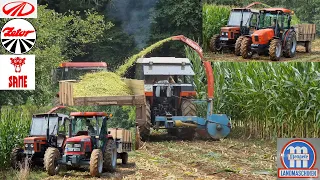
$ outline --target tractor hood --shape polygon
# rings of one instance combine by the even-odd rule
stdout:
[[[24,138],[24,143],[32,143],[40,141],[45,141],[46,139],[46,137],[28,137]]]
[[[274,36],[274,30],[272,29],[263,29],[255,31],[252,35],[252,40],[253,44],[265,44],[269,43],[269,42]]]
[[[67,139],[66,142],[77,142],[86,141],[90,141],[91,137],[86,135],[80,135],[82,136],[78,136],[72,137]]]
[[[229,32],[234,31],[240,31],[240,27],[222,27],[221,30],[221,32],[228,32],[231,31]]]

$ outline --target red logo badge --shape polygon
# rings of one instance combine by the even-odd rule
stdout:
[[[17,73],[20,73],[21,72],[21,68],[23,64],[24,66],[26,58],[16,57],[14,58],[10,58],[12,66],[13,64],[15,68],[15,72]]]
[[[29,15],[35,11],[35,8],[31,3],[22,1],[14,1],[16,2],[7,3],[7,4],[3,6],[2,11],[7,15],[12,16],[21,17]]]

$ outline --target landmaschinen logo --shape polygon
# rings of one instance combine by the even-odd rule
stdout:
[[[4,48],[8,51],[13,54],[23,54],[31,50],[34,45],[36,41],[36,33],[35,29],[32,25],[32,24],[27,21],[23,19],[13,19],[5,24],[2,29],[1,32],[1,41]]]
[[[1,64],[0,69],[0,90],[34,90],[35,88],[35,55],[25,55],[21,56],[13,55],[0,55],[0,60]]]
[[[295,139],[286,143],[283,147],[281,151],[280,157],[280,161],[282,166],[282,168],[278,168],[278,178],[309,178],[307,179],[313,178],[317,178],[318,176],[318,169],[314,167],[316,163],[317,159],[317,154],[316,150],[312,144],[306,140],[300,139]]]
[[[20,0],[17,1],[13,0],[1,0],[0,10],[0,18],[37,18],[37,1],[35,0],[22,1]]]

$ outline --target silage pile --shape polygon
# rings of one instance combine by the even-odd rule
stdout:
[[[122,81],[120,76],[116,75],[115,73],[102,71],[101,72],[91,73],[85,74],[85,75],[81,77],[81,81],[77,83],[74,83],[73,88],[74,86],[73,95],[75,97],[85,97],[106,96],[110,96],[133,95],[133,94],[129,87]]]

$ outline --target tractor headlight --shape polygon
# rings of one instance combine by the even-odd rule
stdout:
[[[25,144],[26,149],[28,146],[28,144]]]
[[[146,92],[153,92],[153,85],[145,85],[144,88]]]
[[[76,148],[80,148],[81,146],[81,144],[74,144],[75,149]]]
[[[226,31],[225,35],[228,36],[228,33]]]
[[[30,147],[33,148],[34,146],[35,145],[31,144]]]

